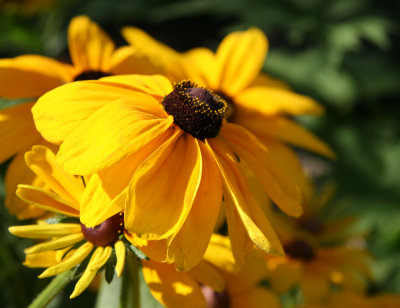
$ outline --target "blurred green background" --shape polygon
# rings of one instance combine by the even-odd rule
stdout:
[[[338,160],[333,163],[306,153],[298,152],[318,182],[333,181],[338,187],[335,199],[350,213],[359,215],[359,225],[366,233],[368,247],[376,258],[374,269],[375,279],[370,288],[371,293],[385,291],[400,292],[400,64],[399,60],[400,50],[400,1],[344,0],[218,0],[177,1],[163,0],[85,0],[56,1],[38,10],[23,7],[24,1],[0,1],[0,57],[12,57],[23,54],[39,54],[65,59],[67,55],[66,34],[69,21],[74,16],[86,14],[102,26],[113,38],[118,45],[126,44],[119,33],[122,26],[132,25],[142,28],[160,40],[181,51],[200,46],[207,46],[214,49],[225,35],[231,31],[256,26],[262,29],[269,37],[270,49],[265,65],[265,71],[288,82],[295,91],[312,96],[325,106],[326,114],[322,117],[307,117],[300,120],[331,146],[338,155]],[[41,271],[22,267],[23,251],[29,244],[28,240],[17,239],[8,234],[7,227],[19,223],[2,207],[0,211],[2,221],[0,232],[0,302],[2,307],[26,307],[30,301],[49,281],[35,278]],[[63,301],[62,307],[83,306],[94,307],[95,295],[89,291],[72,301]],[[6,163],[0,167],[2,180]],[[4,199],[4,188],[1,182],[1,198]],[[51,306],[59,307],[56,300]],[[64,298],[72,291],[67,289]]]

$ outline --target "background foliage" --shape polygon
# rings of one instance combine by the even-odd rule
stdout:
[[[40,54],[67,60],[66,30],[71,17],[86,14],[101,25],[114,39],[119,46],[125,44],[119,32],[122,26],[130,25],[141,27],[160,40],[181,51],[198,46],[207,46],[214,49],[225,35],[231,31],[256,26],[266,32],[271,47],[265,66],[265,71],[286,81],[297,91],[314,97],[326,107],[326,115],[318,118],[304,118],[300,120],[331,145],[339,157],[334,163],[299,151],[304,162],[319,183],[328,180],[337,184],[336,206],[359,216],[359,226],[367,235],[367,245],[377,259],[374,268],[376,279],[371,285],[370,292],[385,291],[400,292],[400,152],[400,72],[399,1],[345,0],[219,0],[180,0],[130,0],[109,1],[105,0],[70,0],[50,1],[50,5],[39,10],[24,6],[24,1],[0,1],[0,57],[10,57],[30,53]],[[23,251],[28,245],[27,240],[16,239],[7,232],[8,225],[21,224],[2,207],[0,212],[2,223],[0,227],[0,301],[3,307],[26,307],[30,301],[49,281],[36,279],[40,271],[22,267]],[[61,296],[52,303],[52,307],[68,307],[74,305],[95,306],[95,293],[86,292],[75,300],[65,302]],[[5,164],[2,165],[0,181],[4,178]],[[4,199],[4,188],[1,182],[0,198]],[[64,298],[72,291],[67,289]]]

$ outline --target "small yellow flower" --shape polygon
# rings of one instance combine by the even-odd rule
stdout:
[[[90,258],[83,274],[77,283],[71,297],[76,297],[86,289],[95,277],[97,273],[109,259],[114,249],[117,261],[115,267],[116,275],[121,276],[125,261],[125,245],[119,238],[124,232],[122,213],[115,215],[93,228],[88,228],[79,222],[79,216],[80,200],[84,190],[84,186],[82,180],[65,173],[55,161],[55,155],[47,148],[40,146],[35,146],[32,150],[26,153],[26,161],[31,170],[49,186],[48,190],[33,186],[23,184],[18,186],[17,194],[22,200],[45,210],[64,215],[77,218],[77,223],[39,223],[35,225],[16,226],[8,228],[11,233],[21,237],[46,240],[25,250],[26,256],[25,264],[30,267],[48,267],[39,277],[44,278],[56,275],[71,269]]]
[[[59,161],[69,173],[83,175],[92,174],[82,201],[81,219],[84,224],[93,226],[121,211],[125,211],[125,228],[143,239],[152,240],[166,240],[168,244],[168,262],[174,262],[180,270],[188,269],[200,261],[206,249],[220,211],[223,195],[226,203],[225,209],[235,257],[242,263],[252,246],[251,241],[268,253],[282,254],[281,245],[265,214],[253,195],[247,180],[247,172],[253,173],[264,189],[282,210],[291,215],[299,216],[302,212],[299,189],[271,157],[267,148],[249,131],[237,124],[226,122],[227,102],[216,93],[187,81],[178,82],[173,86],[166,78],[159,76],[124,75],[107,77],[98,81],[86,81],[67,84],[52,91],[41,97],[33,109],[33,113],[38,130],[50,141],[62,143],[57,156]]]
[[[47,57],[36,55],[24,55],[9,59],[0,59],[0,97],[10,99],[28,99],[29,101],[12,107],[0,108],[0,163],[16,155],[8,170],[6,177],[6,185],[7,197],[5,203],[12,214],[16,214],[20,220],[39,216],[45,212],[37,208],[27,207],[14,195],[16,184],[22,183],[32,184],[33,174],[27,170],[23,160],[24,151],[34,144],[43,144],[48,146],[37,131],[33,122],[31,111],[36,99],[48,91],[61,85],[76,80],[97,79],[101,77],[115,74],[136,73],[152,73],[156,71],[145,58],[138,56],[136,52],[132,47],[126,46],[117,49],[109,36],[95,23],[85,16],[78,16],[71,20],[68,31],[68,42],[72,65],[63,63]]]

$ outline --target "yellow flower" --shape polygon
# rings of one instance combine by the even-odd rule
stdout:
[[[264,259],[260,256],[260,252],[253,254],[244,267],[238,272],[233,258],[228,238],[213,234],[203,261],[188,272],[178,272],[172,265],[149,261],[142,261],[144,277],[154,297],[166,307],[230,307],[234,308],[245,307],[257,308],[266,307],[277,308],[281,307],[278,296],[269,289],[260,285],[267,275]]]
[[[323,108],[310,98],[293,92],[285,84],[266,75],[261,72],[268,49],[268,40],[262,31],[256,28],[231,33],[223,39],[215,53],[206,48],[196,48],[182,54],[155,40],[140,29],[130,27],[126,27],[122,32],[127,41],[141,53],[148,56],[161,71],[173,81],[188,79],[215,92],[223,97],[229,104],[228,121],[242,125],[256,136],[265,145],[280,167],[296,181],[302,190],[307,181],[296,155],[285,143],[299,147],[333,158],[334,154],[326,144],[290,118],[294,116],[322,114]]]
[[[25,266],[34,267],[48,267],[39,277],[44,278],[56,275],[71,269],[88,259],[88,263],[83,274],[77,283],[71,297],[76,297],[86,289],[95,277],[97,273],[106,263],[114,250],[116,255],[116,260],[115,270],[118,276],[121,276],[125,261],[125,245],[119,238],[124,229],[122,213],[115,215],[93,228],[88,228],[79,222],[79,216],[80,200],[84,190],[83,181],[68,174],[55,162],[55,155],[47,148],[40,146],[35,146],[32,150],[26,153],[26,161],[31,170],[49,186],[48,190],[28,185],[19,185],[16,193],[22,200],[45,210],[71,217],[76,217],[77,223],[48,223],[44,222],[33,225],[18,226],[10,227],[9,231],[14,235],[28,238],[46,240],[25,250],[26,256]]]
[[[223,196],[225,200],[225,208],[234,255],[241,264],[252,247],[252,241],[265,252],[282,254],[281,245],[266,216],[252,194],[244,171],[253,173],[265,190],[279,207],[288,214],[297,216],[302,213],[298,188],[274,161],[266,147],[249,131],[237,124],[226,122],[227,103],[214,92],[185,81],[173,85],[163,76],[110,76],[98,81],[86,81],[67,84],[52,91],[41,97],[32,110],[38,130],[51,142],[62,143],[57,159],[69,173],[83,175],[92,174],[82,200],[81,219],[85,225],[93,226],[123,210],[125,214],[125,228],[143,239],[154,240],[166,240],[168,248],[167,261],[175,263],[178,269],[187,270],[200,261],[205,251],[217,220]]]
[[[29,99],[29,101],[12,107],[0,108],[0,163],[16,155],[8,170],[6,177],[7,197],[5,203],[11,213],[15,214],[21,219],[36,217],[44,212],[38,209],[28,208],[14,196],[15,184],[20,183],[32,184],[32,173],[27,170],[23,160],[24,152],[34,144],[46,144],[35,128],[30,110],[35,103],[35,98],[39,97],[48,91],[61,85],[76,80],[95,79],[114,74],[137,73],[153,73],[154,69],[147,60],[138,56],[132,47],[127,46],[116,49],[112,40],[98,25],[85,16],[74,17],[68,28],[68,42],[72,65],[66,64],[40,55],[24,55],[9,59],[0,59],[0,97],[10,99]]]

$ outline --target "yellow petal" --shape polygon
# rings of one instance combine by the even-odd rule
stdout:
[[[122,31],[123,37],[127,40],[129,44],[133,46],[138,53],[147,57],[155,67],[159,68],[160,73],[166,76],[172,80],[181,80],[187,78],[187,73],[190,69],[185,62],[182,56],[177,52],[171,48],[153,38],[145,32],[137,28],[131,27],[125,27]]]
[[[300,216],[303,212],[301,205],[301,195],[298,187],[295,182],[286,175],[285,170],[280,168],[279,165],[270,154],[267,148],[262,145],[256,137],[242,127],[234,124],[226,123],[223,128],[221,135],[229,141],[229,144],[233,151],[238,155],[240,159],[244,159],[274,202],[284,211],[288,214],[296,217]]]
[[[50,58],[36,55],[25,55],[10,59],[4,59],[0,60],[0,97],[11,99],[18,98],[29,98],[38,97],[50,90],[72,80],[73,70],[71,66],[66,64],[63,64]]]
[[[81,227],[79,224],[67,223],[60,223],[58,224],[49,224],[35,225],[15,226],[9,227],[9,232],[16,236],[27,238],[42,239],[50,238],[55,237],[69,235],[73,233],[81,233]]]
[[[70,297],[71,299],[76,297],[80,295],[90,284],[93,280],[97,274],[98,270],[105,264],[111,255],[112,249],[109,245],[103,249],[103,247],[98,247],[93,254],[85,271],[75,286],[74,290]]]
[[[222,201],[222,181],[219,169],[215,162],[213,157],[208,148],[201,142],[199,142],[204,169],[202,169],[201,182],[196,195],[193,205],[185,222],[177,235],[173,237],[172,241],[169,245],[168,252],[168,257],[174,262],[177,269],[183,271],[187,271],[200,262],[207,248],[218,217]]]
[[[70,54],[74,66],[84,71],[97,71],[108,72],[110,68],[110,61],[115,47],[113,42],[109,36],[94,22],[90,20],[87,16],[79,16],[72,19],[68,29],[68,42]]]
[[[266,37],[262,31],[256,28],[252,28],[248,30],[240,32],[234,32],[226,36],[219,46],[216,55],[220,72],[219,83],[219,89],[229,96],[233,96],[253,82],[253,81],[260,72],[266,56],[268,46],[268,42]]]
[[[232,272],[237,270],[237,266],[236,266],[234,258],[233,258],[231,245],[229,237],[217,234],[213,234],[211,238],[210,243],[204,256],[204,259],[213,264],[222,270]]]
[[[216,57],[214,53],[210,50],[206,48],[194,48],[183,54],[183,55],[192,66],[191,70],[188,70],[189,76],[185,77],[194,81],[198,84],[205,87],[213,89],[218,90],[218,73]]]
[[[77,210],[64,200],[57,195],[48,190],[43,189],[28,185],[20,184],[16,192],[17,196],[22,200],[32,205],[40,208],[47,211],[64,214],[70,216],[79,217],[79,210]]]
[[[156,150],[158,146],[172,136],[174,130],[170,129],[155,138],[134,154],[118,162],[114,165],[103,170],[96,174],[92,175],[85,189],[81,205],[81,222],[88,227],[93,227],[99,224],[105,220],[123,210],[125,206],[125,201],[128,188],[131,179],[138,166],[152,153]]]
[[[119,98],[128,96],[131,92],[130,90],[125,88],[107,84],[96,81],[86,81],[84,82],[75,82],[66,84],[47,93],[41,97],[32,109],[32,112],[37,130],[42,134],[45,139],[55,144],[59,144],[83,121],[106,104]]]
[[[250,86],[251,87],[255,87],[259,86],[266,87],[274,87],[286,89],[290,89],[289,85],[283,81],[272,77],[263,73],[260,73],[255,79]]]
[[[27,254],[23,263],[23,265],[32,268],[40,268],[49,267],[54,265],[58,263],[57,257],[55,251],[45,251],[47,252],[33,253]]]
[[[23,183],[30,184],[36,187],[45,187],[44,182],[39,179],[26,165],[24,157],[24,153],[21,153],[16,156],[8,166],[5,178],[5,183],[6,195],[5,204],[7,208],[10,213],[16,215],[18,219],[24,219],[35,218],[39,217],[45,213],[45,211],[35,206],[28,204],[17,197],[16,192],[18,184]]]
[[[201,180],[202,164],[201,152],[197,140],[193,137],[178,130],[176,134],[163,144],[139,166],[132,179],[128,193],[125,215],[125,226],[127,230],[145,239],[153,240],[166,238],[176,233],[182,226],[191,209]]]
[[[289,90],[275,87],[252,87],[243,91],[235,97],[235,104],[239,105],[240,107],[248,109],[249,112],[257,112],[267,116],[277,115],[281,114],[286,115],[293,115],[291,116],[310,114],[317,115],[323,113],[323,107],[309,97],[295,93]]]
[[[336,157],[330,148],[322,141],[317,137],[298,124],[288,119],[281,117],[272,117],[267,120],[263,117],[260,118],[259,115],[254,114],[252,117],[241,117],[238,123],[246,127],[256,135],[263,136],[280,140],[325,156],[332,159]]]
[[[206,306],[205,300],[198,284],[188,273],[176,271],[173,265],[151,261],[142,261],[142,267],[144,278],[153,296],[162,304],[166,307],[180,307],[187,308],[196,307],[201,307],[205,308]]]
[[[27,149],[33,144],[41,139],[41,138],[35,128],[31,113],[31,109],[34,103],[29,102],[6,108],[0,110],[0,163],[4,162],[7,159],[19,152]]]
[[[160,73],[163,71],[154,65],[153,61],[141,53],[136,51],[133,47],[129,46],[125,46],[116,50],[113,54],[111,60],[111,72],[116,75],[127,74],[137,74],[150,75]]]
[[[217,292],[221,292],[224,290],[225,284],[224,280],[218,272],[209,262],[202,261],[192,268],[188,273],[197,281],[202,284],[210,287]]]
[[[269,280],[273,289],[277,292],[282,294],[287,292],[293,288],[296,285],[300,283],[303,273],[303,268],[300,262],[295,261],[291,262],[290,259],[282,258],[268,258],[267,263],[269,274],[268,280]]]
[[[167,258],[167,240],[154,240],[156,241],[149,240],[145,240],[140,238],[136,235],[128,232],[125,229],[124,234],[126,239],[135,246],[142,250],[147,257],[154,261],[161,262],[165,262]]]
[[[137,151],[156,137],[168,129],[172,125],[173,121],[172,115],[166,118],[159,118],[152,115],[147,112],[137,109],[127,101],[122,100],[118,100],[108,104],[87,119],[70,135],[66,139],[62,145],[57,155],[58,161],[64,166],[65,170],[74,174],[90,174],[106,168]],[[151,99],[150,95],[143,98]],[[143,105],[147,102],[142,100]]]
[[[69,206],[79,211],[79,204],[83,193],[84,187],[82,181],[67,173],[66,173],[56,161],[55,155],[49,148],[42,146],[34,146],[31,151],[27,152],[25,155],[25,160],[29,168],[56,193],[65,200],[67,201]]]
[[[114,245],[115,252],[117,260],[115,267],[115,271],[116,271],[118,277],[121,277],[123,270],[124,269],[126,252],[125,245],[123,242],[123,241],[118,240]]]
[[[211,148],[217,152],[215,158],[222,174],[225,187],[228,194],[225,198],[230,198],[245,227],[250,238],[258,247],[268,253],[283,255],[283,249],[279,240],[275,232],[262,209],[253,196],[246,182],[245,177],[234,160],[234,155],[230,149],[224,144],[222,140],[210,139]]]
[[[25,253],[28,254],[32,254],[37,253],[64,248],[75,244],[81,241],[85,238],[83,234],[81,233],[76,233],[78,234],[73,234],[69,235],[43,243],[38,244],[26,249],[25,248]]]
[[[66,259],[65,258],[62,262],[47,269],[40,275],[39,274],[39,278],[44,278],[48,277],[53,276],[66,271],[72,268],[84,260],[89,254],[92,250],[93,248],[93,244],[86,242],[86,243],[79,247],[71,256]]]

